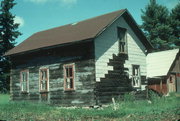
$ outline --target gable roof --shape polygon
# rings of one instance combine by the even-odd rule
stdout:
[[[148,54],[146,60],[147,58],[147,77],[151,78],[152,77],[166,76],[168,73],[173,63],[174,62],[179,51],[179,49],[172,49],[174,50],[170,50],[158,52],[150,53]]]
[[[136,30],[139,29],[138,31],[140,36],[145,38],[145,37],[138,27],[134,20],[127,11],[126,9],[122,9],[122,10],[117,11],[103,15],[99,16],[89,19],[72,24],[70,24],[54,28],[39,32],[36,33],[31,36],[17,46],[12,49],[5,54],[7,56],[16,54],[23,53],[44,48],[51,47],[68,43],[78,42],[84,40],[92,39],[99,35],[101,33],[118,18],[123,15],[124,15],[124,13],[128,14],[128,15],[132,22],[131,23],[136,26]],[[142,41],[140,37],[140,39],[144,45],[148,48],[152,48],[151,44],[149,43],[147,39],[142,39]]]

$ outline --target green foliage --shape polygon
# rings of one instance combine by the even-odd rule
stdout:
[[[13,15],[12,14],[10,11],[14,6],[15,5],[14,0],[2,0],[0,4],[0,92],[7,92],[9,89],[9,76],[11,63],[9,58],[3,56],[5,53],[6,52],[14,47],[15,41],[15,40],[21,33],[17,31],[19,24],[15,24],[14,21],[15,16]]]
[[[170,14],[170,25],[173,29],[173,33],[172,33],[174,36],[174,43],[178,46],[180,47],[180,2],[174,7],[176,8],[173,8]]]
[[[127,102],[131,102],[135,101],[135,97],[133,93],[125,93],[123,97],[124,101]]]
[[[176,45],[177,40],[178,42],[180,41],[177,35],[179,31],[178,27],[179,21],[176,16],[178,16],[179,17],[177,13],[180,12],[178,6],[172,10],[171,16],[170,18],[170,13],[166,7],[158,4],[157,5],[156,0],[150,0],[150,2],[145,8],[145,10],[142,10],[142,15],[141,17],[143,22],[141,26],[145,34],[155,48],[155,49],[162,50],[166,50],[172,48],[174,48],[177,44]]]
[[[127,97],[126,101],[119,101],[117,104],[117,110],[114,110],[112,106],[111,105],[105,108],[95,109],[78,108],[74,108],[56,107],[45,104],[28,102],[20,101],[22,102],[15,102],[9,101],[9,96],[7,95],[0,95],[0,118],[4,120],[11,120],[15,121],[24,120],[40,120],[44,121],[49,120],[55,121],[62,120],[66,121],[73,120],[127,120],[140,120],[138,119],[147,120],[163,120],[168,119],[173,120],[171,119],[177,120],[179,118],[180,101],[179,103],[180,97],[175,96],[177,95],[176,94],[172,94],[168,97],[163,97],[161,98],[153,93],[152,94],[152,100],[156,100],[156,102],[149,103],[147,100],[135,101],[133,95],[131,94],[127,94],[123,97]]]

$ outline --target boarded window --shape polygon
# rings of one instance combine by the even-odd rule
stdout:
[[[118,27],[120,28],[118,28],[118,32],[119,46],[119,52],[122,53],[127,53],[127,31],[126,33],[127,30],[123,28]]]
[[[20,72],[21,82],[21,91],[24,92],[28,92],[29,90],[29,81],[28,83],[29,76],[28,78],[29,74],[29,71],[28,70],[24,70]]]
[[[132,83],[133,87],[140,87],[141,81],[140,70],[140,66],[138,65],[132,65]]]
[[[48,86],[49,80],[48,69],[40,69],[40,91],[48,91]]]
[[[75,83],[74,76],[74,64],[67,64],[69,65],[64,65],[64,89],[67,90],[74,90],[74,81]]]

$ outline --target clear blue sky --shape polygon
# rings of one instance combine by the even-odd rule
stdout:
[[[110,12],[115,11],[121,9],[127,8],[134,18],[137,23],[140,24],[142,23],[141,18],[141,13],[142,15],[141,9],[144,9],[145,7],[149,2],[149,0],[16,0],[14,1],[18,4],[13,8],[12,12],[16,15],[16,17],[15,21],[22,24],[19,28],[19,30],[23,35],[19,36],[16,41],[18,44],[30,36],[34,33],[40,31],[67,24],[83,20]],[[157,3],[168,7],[169,10],[173,8],[178,2],[180,0],[157,0]]]

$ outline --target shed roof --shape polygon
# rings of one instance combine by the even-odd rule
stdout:
[[[152,77],[166,76],[168,73],[177,55],[179,51],[179,49],[172,49],[174,50],[170,50],[158,52],[150,53],[148,54],[146,60],[147,58],[147,77],[151,78]]]
[[[136,28],[135,26],[136,30],[139,29],[136,24],[131,15],[127,14],[128,13],[126,9],[122,9],[114,12],[103,15],[89,19],[72,24],[70,24],[54,28],[36,33],[31,36],[17,46],[12,49],[5,54],[7,56],[16,54],[23,53],[34,50],[42,49],[43,48],[52,47],[63,44],[77,42],[94,38],[98,35],[103,31],[104,31],[107,26],[111,24],[119,17],[126,13],[126,17],[128,15],[132,22],[130,22],[135,24]],[[143,35],[144,36],[141,31],[137,31],[140,33],[142,39],[141,42],[148,46],[146,47],[151,47],[151,44],[145,39],[143,39]]]

